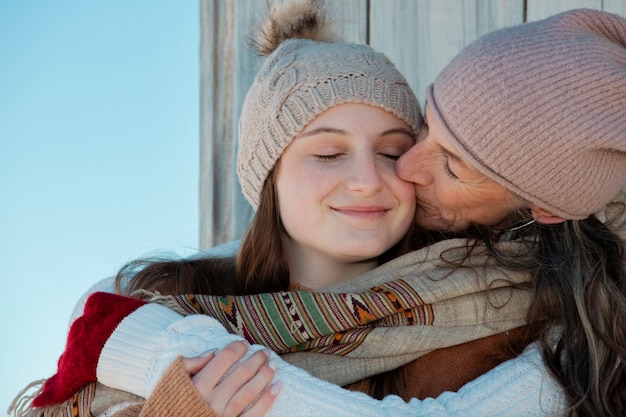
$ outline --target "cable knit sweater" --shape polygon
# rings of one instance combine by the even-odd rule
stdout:
[[[515,417],[561,416],[565,409],[565,402],[561,391],[545,372],[539,353],[535,346],[531,346],[519,357],[503,364],[464,387],[456,393],[447,392],[434,399],[403,401],[394,395],[378,401],[366,395],[345,390],[315,378],[285,362],[281,363],[278,376],[283,382],[283,388],[276,402],[267,415],[269,417],[325,417],[407,416],[436,417],[450,416]],[[202,417],[215,417],[214,411],[201,402],[189,378],[185,376],[180,360],[174,362],[151,396],[141,409],[138,405],[130,406],[114,415],[114,417],[168,417],[180,413]],[[185,403],[175,402],[174,398],[185,398]]]
[[[389,416],[399,417],[420,416],[440,417],[447,416],[512,416],[556,416],[563,415],[566,408],[566,402],[562,390],[548,374],[542,362],[541,356],[536,346],[532,344],[522,355],[505,363],[461,388],[457,393],[446,392],[434,399],[404,401],[397,396],[389,396],[379,402],[364,394],[346,391],[333,385],[314,378],[299,369],[285,363],[281,363],[277,377],[283,381],[283,389],[268,416],[310,417],[315,416],[361,416]]]
[[[446,392],[433,399],[404,401],[395,395],[379,401],[361,393],[349,391],[314,377],[308,373],[280,359],[276,379],[281,380],[283,387],[275,403],[269,412],[267,417],[325,417],[392,417],[495,416],[559,416],[564,414],[566,403],[562,390],[548,374],[536,344],[531,344],[520,356],[504,363],[463,387],[457,392]],[[190,378],[181,378],[182,367],[179,359],[172,364],[152,391],[150,382],[145,386],[151,393],[141,413],[142,417],[168,417],[173,410],[172,398],[184,398],[192,400],[189,404],[180,404],[173,406],[178,412],[187,414],[193,406],[194,415],[210,417],[214,415],[210,408],[199,406]],[[221,346],[241,338],[225,332],[217,326],[212,327],[200,337],[212,339],[212,346]],[[147,377],[140,369],[126,369],[127,374],[118,377],[111,375],[107,383],[112,383],[116,378],[118,388],[124,389],[125,381],[136,381]],[[201,323],[183,323],[187,319],[181,318],[182,322],[172,324],[169,336],[194,327]],[[162,351],[154,352],[148,348],[142,353],[159,362],[159,357],[166,358]],[[253,345],[250,350],[255,351],[263,347]],[[204,317],[202,321],[214,319]]]
[[[280,361],[276,379],[282,381],[283,388],[268,415],[277,417],[334,416],[392,416],[396,417],[405,416],[557,416],[565,414],[566,402],[562,390],[547,372],[537,346],[532,343],[520,356],[504,363],[463,387],[456,393],[446,392],[434,399],[405,401],[394,395],[379,401],[361,393],[349,391],[319,379],[275,356]],[[196,349],[217,348],[243,338],[229,333],[215,320],[206,316],[174,316],[170,310],[162,315],[157,326],[154,319],[165,306],[150,305],[148,309],[141,309],[139,314],[133,314],[121,322],[103,350],[98,367],[98,379],[108,386],[146,397],[156,410],[176,396],[177,385],[183,390],[183,385],[160,379],[175,361],[182,346],[186,355],[200,354]],[[126,365],[122,371],[107,372],[111,365],[117,365],[123,358]],[[169,386],[169,395],[160,395],[157,387]],[[264,347],[252,345],[249,354]],[[151,365],[146,373],[146,363]]]

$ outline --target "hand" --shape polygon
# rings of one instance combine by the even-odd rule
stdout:
[[[275,374],[275,368],[269,360],[269,354],[263,350],[256,352],[248,358],[240,362],[248,349],[244,342],[234,342],[221,349],[217,354],[212,353],[205,357],[191,358],[183,358],[183,367],[191,375],[194,386],[206,404],[210,406],[218,417],[234,417],[238,416],[253,417],[261,417],[265,415],[273,403],[280,388],[280,383],[270,384]]]

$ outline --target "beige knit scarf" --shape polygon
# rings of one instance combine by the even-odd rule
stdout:
[[[443,259],[459,259],[467,253],[466,239],[450,239],[403,256],[354,279],[317,292],[304,291],[242,296],[219,297],[202,295],[158,296],[152,299],[184,314],[207,314],[217,319],[231,332],[242,336],[252,343],[262,344],[283,355],[285,359],[319,377],[340,385],[345,385],[405,364],[435,349],[451,346],[509,330],[526,324],[526,316],[531,298],[530,275],[508,271],[498,267],[484,249],[476,248],[460,268]],[[516,243],[504,243],[503,250],[516,250]]]

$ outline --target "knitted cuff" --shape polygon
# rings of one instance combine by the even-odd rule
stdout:
[[[168,369],[150,397],[144,404],[142,412],[142,416],[161,417],[175,416],[183,414],[188,416],[207,417],[215,417],[216,415],[212,409],[204,402],[199,393],[194,386],[192,380],[183,367],[181,358],[178,358]]]
[[[238,336],[229,334],[219,322],[212,318],[202,315],[182,316],[164,306],[156,304],[147,304],[138,309],[124,319],[109,338],[103,348],[97,366],[97,376],[99,382],[110,387],[133,393],[147,399],[167,369],[178,356],[195,357],[212,348],[219,348],[230,342],[244,339]]]
[[[120,389],[147,398],[145,386],[148,377],[152,372],[154,351],[163,349],[162,342],[162,336],[169,325],[182,318],[181,315],[161,305],[155,304],[147,304],[134,312],[123,320],[109,338],[103,348],[97,366],[97,378],[99,382],[112,388]]]

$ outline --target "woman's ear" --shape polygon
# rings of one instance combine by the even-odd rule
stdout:
[[[543,224],[554,224],[561,223],[565,221],[565,219],[561,217],[555,215],[551,212],[539,207],[535,206],[531,208],[531,213],[533,217],[538,223]]]

